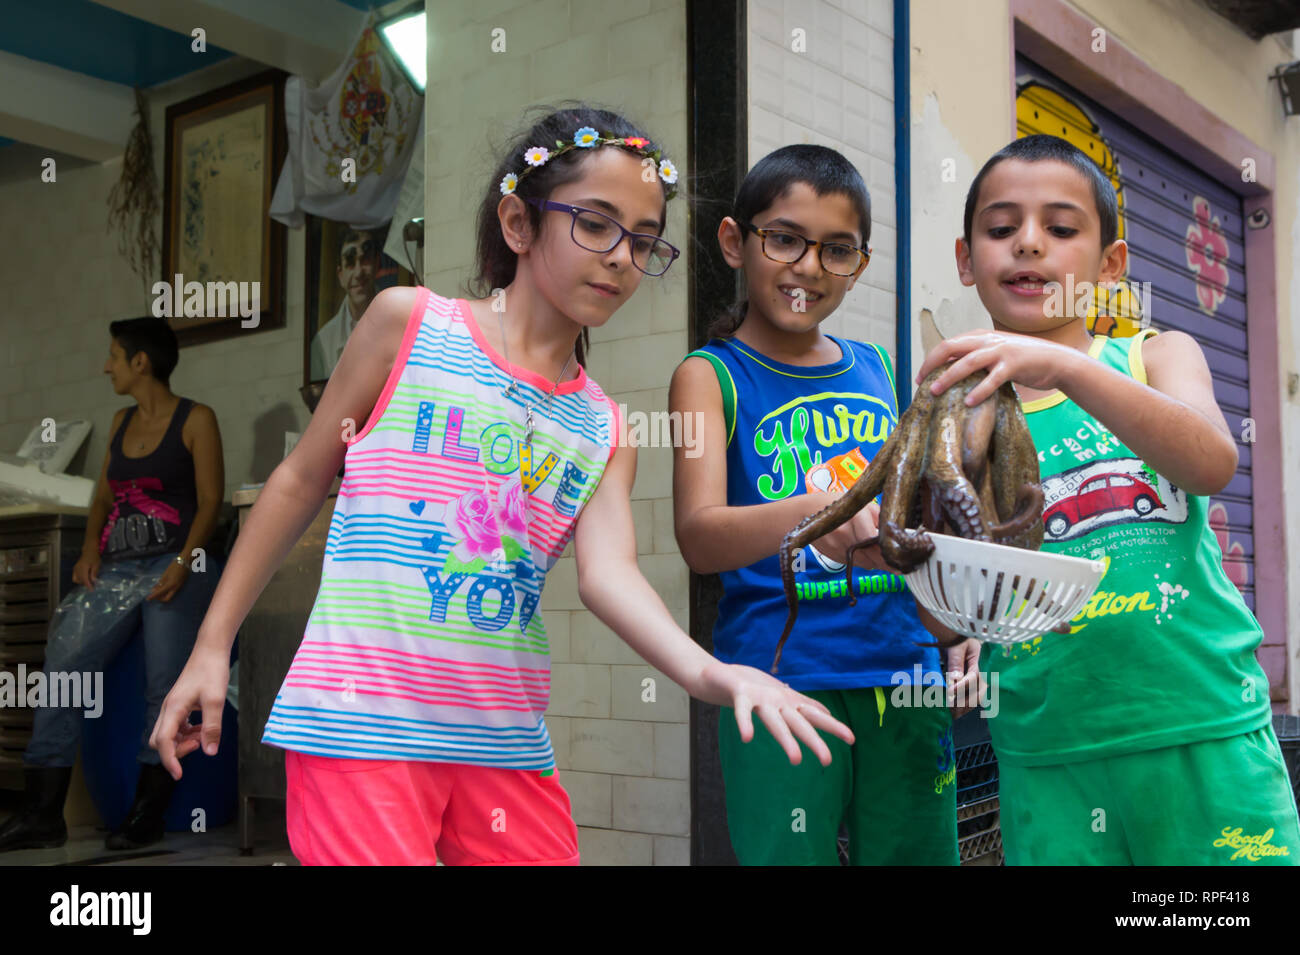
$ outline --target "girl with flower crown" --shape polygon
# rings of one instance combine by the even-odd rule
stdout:
[[[825,766],[831,755],[817,728],[852,743],[852,735],[825,707],[757,669],[719,663],[685,635],[638,569],[630,500],[636,449],[618,445],[618,408],[583,369],[589,327],[603,325],[648,276],[661,276],[679,253],[662,238],[678,172],[643,132],[618,114],[579,106],[550,113],[513,141],[479,210],[475,299],[444,298],[425,288],[381,291],[356,327],[300,443],[270,477],[243,529],[186,667],[163,706],[151,740],[174,777],[180,778],[179,758],[199,747],[216,752],[230,647],[238,627],[284,556],[317,514],[340,464],[347,466],[331,522],[318,595],[301,644],[266,724],[263,741],[286,750],[287,818],[291,848],[304,864],[577,863],[577,834],[543,719],[549,696],[549,649],[539,605],[544,580],[571,537],[575,542],[578,590],[585,604],[648,662],[702,700],[733,707],[741,737],[752,738],[754,712],[797,764],[802,740]],[[188,726],[188,715],[201,707],[202,725]],[[365,423],[353,437],[348,421]]]

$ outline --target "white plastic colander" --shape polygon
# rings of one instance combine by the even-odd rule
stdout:
[[[959,633],[1002,645],[1028,641],[1073,618],[1095,592],[1105,571],[1104,562],[931,533],[935,551],[927,561],[905,577],[909,587],[918,600],[942,624]]]

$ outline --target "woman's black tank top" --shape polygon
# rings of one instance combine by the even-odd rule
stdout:
[[[122,453],[122,438],[138,405],[129,409],[111,443],[107,479],[115,500],[101,536],[100,551],[102,559],[109,560],[156,556],[167,553],[179,554],[191,530],[197,504],[193,457],[182,441],[182,429],[194,401],[181,397],[161,442],[151,454],[140,458],[129,458]]]

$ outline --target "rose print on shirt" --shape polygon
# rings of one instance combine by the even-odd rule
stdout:
[[[504,534],[514,538],[526,539],[528,535],[527,526],[527,499],[520,481],[516,479],[504,484],[497,490],[498,510],[504,519]]]
[[[516,537],[526,537],[526,516],[521,487],[517,479],[501,486],[494,501],[486,490],[471,490],[445,503],[443,507],[443,522],[449,535],[454,542],[444,564],[444,572],[475,574],[489,564],[511,564],[528,552]]]
[[[1206,314],[1213,315],[1225,298],[1229,275],[1226,264],[1229,254],[1229,247],[1222,233],[1218,217],[1212,217],[1210,204],[1204,197],[1196,196],[1193,205],[1196,221],[1195,225],[1189,225],[1186,231],[1186,259],[1188,267],[1196,274],[1196,292],[1199,306]]]

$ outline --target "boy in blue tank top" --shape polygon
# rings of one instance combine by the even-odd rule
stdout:
[[[675,526],[682,555],[697,573],[721,573],[724,590],[713,635],[714,653],[722,661],[769,669],[787,612],[777,553],[781,540],[801,519],[824,508],[861,474],[897,424],[893,370],[883,348],[826,335],[820,329],[868,263],[869,197],[859,174],[842,155],[820,146],[787,146],[760,161],[746,178],[718,236],[729,265],[744,269],[749,296],[711,328],[712,341],[686,358],[672,378],[671,411],[702,414],[702,454],[690,458],[680,447],[675,458]],[[724,708],[718,731],[731,841],[741,864],[838,864],[837,834],[847,824],[851,864],[956,864],[957,858],[952,721],[942,690],[927,695],[937,706],[909,708],[914,692],[894,693],[892,687],[919,682],[943,686],[934,638],[952,635],[931,619],[924,626],[903,579],[881,563],[878,547],[856,553],[852,583],[858,605],[850,606],[844,562],[848,545],[874,534],[878,507],[873,503],[848,524],[807,548],[794,565],[801,612],[782,655],[778,678],[823,704],[855,733],[853,746],[831,738],[832,763],[792,762],[799,750],[787,728],[760,711],[764,725],[743,726]],[[949,653],[963,673],[962,690],[974,682],[977,645],[970,640]]]

